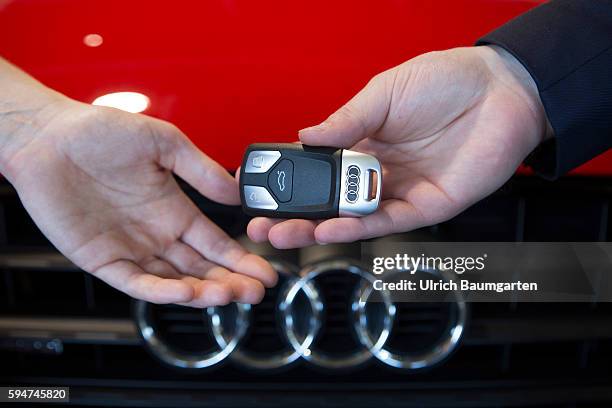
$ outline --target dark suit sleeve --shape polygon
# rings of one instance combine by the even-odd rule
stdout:
[[[556,178],[597,155],[612,147],[612,0],[554,0],[517,17],[479,40],[477,45],[492,44],[505,48],[524,65],[536,82],[546,112],[556,137],[545,142],[534,151],[525,162],[546,178]]]

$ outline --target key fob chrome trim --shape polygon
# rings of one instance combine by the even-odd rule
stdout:
[[[382,175],[381,166],[378,160],[373,156],[363,153],[344,149],[342,152],[342,162],[340,186],[339,217],[360,217],[374,212],[378,207],[380,200],[382,180]]]

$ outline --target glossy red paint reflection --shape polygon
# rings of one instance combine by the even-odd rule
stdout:
[[[294,141],[298,129],[321,121],[360,89],[374,74],[424,52],[471,44],[480,36],[514,16],[536,5],[538,1],[488,0],[272,1],[265,2],[220,0],[208,1],[26,0],[0,1],[0,53],[45,83],[74,98],[88,102],[103,94],[122,91],[141,92],[151,98],[151,106],[145,113],[174,122],[208,154],[229,168],[237,167],[245,146],[252,142]],[[612,161],[602,158],[584,167],[583,171],[593,173],[612,172]],[[87,38],[100,42],[97,46],[87,45]]]

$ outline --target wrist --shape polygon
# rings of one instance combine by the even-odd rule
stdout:
[[[508,87],[520,95],[532,114],[536,124],[536,128],[533,134],[525,135],[529,140],[529,144],[534,148],[546,139],[553,137],[553,131],[540,97],[538,88],[534,79],[522,63],[508,51],[501,47],[493,45],[475,47],[480,51],[485,62],[489,68],[493,80]]]
[[[8,97],[9,102],[3,104],[0,110],[0,171],[10,182],[13,178],[17,168],[21,167],[19,162],[24,160],[19,154],[33,141],[41,137],[52,120],[62,112],[64,106],[72,101],[68,98],[47,88],[41,87],[40,89],[34,88],[27,88],[12,90],[21,93],[20,97]]]

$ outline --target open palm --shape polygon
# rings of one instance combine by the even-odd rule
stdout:
[[[360,93],[320,125],[300,131],[300,139],[305,144],[344,147],[373,154],[381,161],[383,168],[383,200],[377,212],[362,218],[339,218],[323,221],[254,219],[249,226],[249,236],[256,241],[270,240],[275,247],[284,248],[303,246],[315,243],[346,242],[405,231],[444,221],[496,190],[511,176],[521,162],[540,142],[546,131],[546,119],[535,85],[524,68],[503,50],[486,47],[473,47],[426,54],[376,76]]]
[[[78,266],[132,296],[158,303],[178,303],[200,307],[237,301],[251,303],[260,301],[265,287],[273,285],[276,279],[275,273],[266,261],[247,252],[201,213],[181,190],[173,176],[173,171],[206,196],[224,204],[238,204],[239,200],[236,182],[225,170],[201,152],[175,127],[165,122],[139,115],[67,101],[58,107],[56,115],[41,128],[40,132],[14,154],[7,166],[10,170],[8,175],[30,215],[53,244]]]

